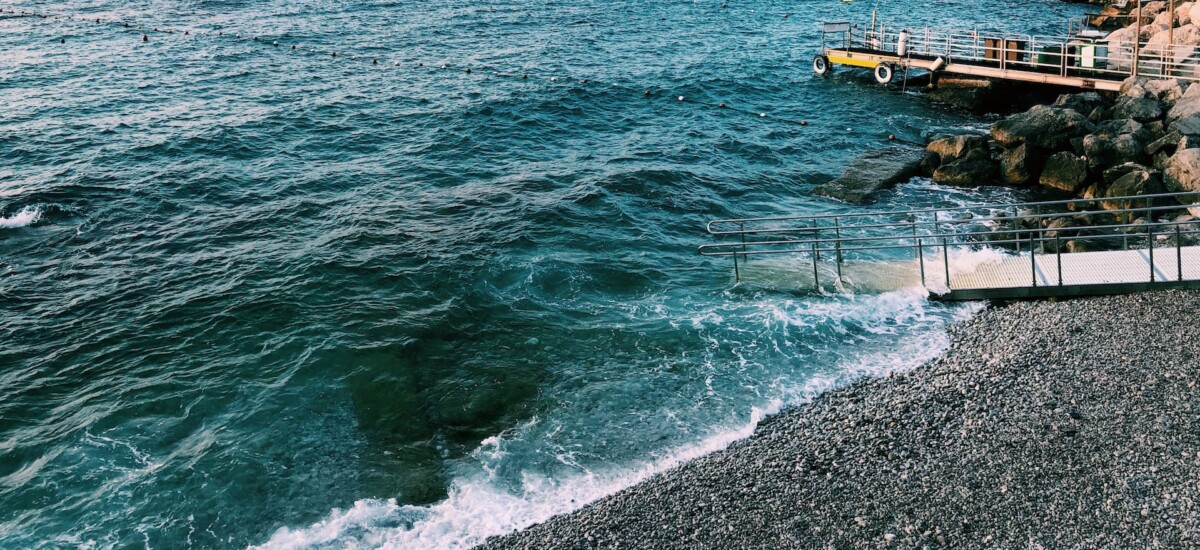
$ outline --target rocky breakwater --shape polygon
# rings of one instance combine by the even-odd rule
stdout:
[[[1189,86],[1178,80],[1153,80],[1141,78],[1127,80],[1116,98],[1106,98],[1094,92],[1060,96],[1053,105],[1040,105],[992,124],[990,135],[935,136],[927,145],[922,167],[935,183],[960,186],[1003,185],[1026,187],[1040,186],[1071,197],[1095,199],[1200,190],[1200,85]],[[1100,203],[1104,208],[1121,208],[1120,204],[1105,201]]]

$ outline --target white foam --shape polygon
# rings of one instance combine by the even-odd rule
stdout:
[[[362,499],[346,510],[334,509],[326,519],[301,529],[280,528],[260,549],[290,549],[334,547],[403,549],[412,548],[470,548],[493,536],[506,534],[577,509],[687,461],[721,450],[753,433],[762,418],[864,376],[880,376],[911,369],[937,357],[950,345],[945,330],[931,330],[878,353],[858,354],[847,358],[830,373],[795,381],[784,378],[766,384],[770,390],[758,406],[752,407],[747,421],[716,432],[695,443],[675,449],[661,457],[593,472],[579,465],[574,474],[555,479],[525,470],[520,477],[520,486],[516,491],[504,488],[492,466],[507,455],[505,447],[538,421],[534,420],[507,433],[484,440],[474,454],[481,466],[476,472],[453,481],[447,500],[425,507],[401,505],[393,499]],[[863,298],[856,308],[818,302],[805,305],[800,312],[790,313],[775,306],[765,312],[770,321],[795,326],[824,307],[833,315],[881,326],[883,318],[903,323],[925,320],[926,293],[921,289],[912,288]],[[953,310],[956,317],[969,317],[983,306],[971,304]]]
[[[12,216],[6,217],[0,217],[0,229],[8,229],[25,227],[36,223],[41,219],[42,211],[41,207],[31,206],[26,206]]]

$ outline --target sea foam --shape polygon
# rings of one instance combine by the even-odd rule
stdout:
[[[801,381],[774,383],[774,396],[751,408],[748,422],[727,427],[692,444],[681,446],[657,459],[616,466],[604,471],[587,470],[561,479],[552,479],[540,474],[524,473],[519,492],[503,488],[487,464],[505,456],[506,435],[485,439],[473,455],[484,465],[477,472],[453,481],[448,498],[430,506],[405,506],[392,499],[363,499],[347,509],[335,509],[323,520],[300,529],[280,528],[260,549],[346,548],[385,548],[389,549],[428,548],[465,549],[484,542],[488,537],[502,535],[545,521],[558,514],[570,512],[683,463],[726,448],[734,442],[750,436],[763,418],[807,401],[820,394],[866,376],[883,376],[912,369],[939,356],[950,344],[945,330],[930,330],[917,337],[904,339],[897,348],[846,357],[834,374],[818,375]],[[881,316],[911,321],[926,315],[927,293],[918,287],[872,296],[863,296],[855,307],[836,309],[838,315],[864,320]],[[981,309],[982,304],[968,304],[954,310],[954,318],[967,318]],[[774,322],[793,323],[786,312],[773,312]]]
[[[11,216],[7,217],[0,217],[0,228],[7,229],[19,228],[28,226],[38,222],[42,216],[42,208],[34,206],[26,206]]]

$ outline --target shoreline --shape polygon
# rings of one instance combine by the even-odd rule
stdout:
[[[750,437],[549,521],[484,543],[477,548],[694,547],[999,547],[1179,547],[1200,544],[1200,433],[1189,429],[1200,410],[1200,329],[1183,312],[1200,307],[1200,292],[1169,291],[1058,302],[1023,302],[991,308],[951,329],[951,347],[940,358],[901,375],[866,379],[765,419]]]

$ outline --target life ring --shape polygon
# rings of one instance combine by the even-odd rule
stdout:
[[[888,63],[881,63],[874,68],[874,75],[877,82],[882,85],[886,85],[892,82],[895,71],[893,66]]]
[[[832,67],[827,57],[819,55],[813,58],[813,69],[816,74],[822,76],[828,75]]]

